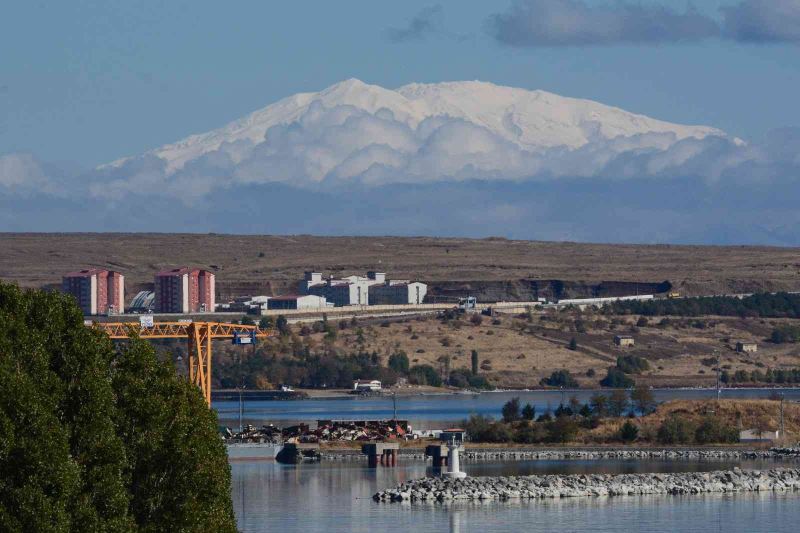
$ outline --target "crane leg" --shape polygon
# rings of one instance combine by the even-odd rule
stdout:
[[[211,406],[211,372],[212,342],[209,325],[204,323],[192,323],[188,331],[189,365],[189,380],[200,388],[207,405]]]

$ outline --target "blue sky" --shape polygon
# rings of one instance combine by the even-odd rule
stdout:
[[[46,161],[71,162],[85,168],[167,143],[191,133],[209,130],[297,91],[316,91],[350,76],[391,88],[410,82],[475,79],[587,98],[675,122],[713,125],[745,139],[758,139],[774,128],[800,125],[800,45],[756,38],[730,39],[711,37],[687,43],[635,44],[614,42],[587,46],[517,46],[500,41],[487,30],[487,18],[509,11],[512,1],[301,2],[119,1],[27,2],[6,0],[0,22],[0,153],[29,152]],[[439,5],[437,29],[416,38],[393,40],[391,30],[404,31],[416,15]],[[740,0],[695,0],[693,4],[701,14],[722,21],[720,7],[738,4]],[[686,0],[644,1],[640,4],[658,4],[684,12]],[[585,0],[587,5],[614,3]],[[791,5],[795,0],[770,0]]]

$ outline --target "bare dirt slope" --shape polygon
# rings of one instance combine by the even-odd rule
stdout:
[[[20,234],[0,233],[0,279],[34,287],[59,283],[62,273],[89,266],[112,268],[126,273],[129,294],[151,282],[153,273],[163,267],[186,264],[216,270],[221,297],[257,292],[278,293],[292,289],[304,270],[311,269],[334,275],[360,273],[370,269],[386,270],[392,277],[437,282],[469,281],[478,282],[517,282],[521,280],[561,280],[597,283],[604,281],[660,282],[668,279],[683,294],[700,294],[800,289],[800,249],[744,246],[738,247],[652,245],[621,245],[515,241],[497,238],[490,239],[371,237],[253,236],[204,234]]]
[[[504,314],[493,319],[485,317],[478,322],[459,320],[445,321],[430,317],[421,317],[402,321],[362,324],[363,345],[357,341],[357,328],[349,328],[339,333],[335,345],[343,354],[358,351],[377,352],[385,365],[391,353],[404,350],[413,365],[428,364],[441,371],[448,363],[450,369],[470,369],[472,349],[478,352],[481,375],[487,377],[493,385],[503,388],[522,388],[537,387],[542,379],[561,369],[569,370],[583,387],[595,388],[621,355],[637,356],[647,360],[650,369],[631,377],[638,383],[659,387],[694,386],[714,386],[716,382],[715,361],[718,356],[720,368],[732,376],[737,370],[746,372],[800,368],[800,344],[774,344],[768,341],[772,328],[779,324],[797,322],[787,319],[702,317],[687,319],[672,319],[651,318],[646,326],[636,327],[638,316],[611,317],[592,312],[533,313],[531,320]],[[758,353],[739,353],[734,349],[737,341],[755,342],[758,346]],[[635,340],[635,346],[623,348],[614,345],[613,339],[616,334],[631,335]],[[322,333],[312,334],[317,347],[323,344]],[[569,350],[571,338],[576,338],[577,349]]]

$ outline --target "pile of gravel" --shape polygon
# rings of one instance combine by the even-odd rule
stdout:
[[[708,472],[628,474],[614,475],[595,474],[498,477],[476,477],[460,479],[440,478],[424,478],[406,482],[393,489],[377,492],[372,498],[378,502],[424,502],[525,500],[551,498],[661,494],[689,494],[760,491],[800,491],[800,469],[775,469],[763,471],[744,471],[738,468],[731,470]]]

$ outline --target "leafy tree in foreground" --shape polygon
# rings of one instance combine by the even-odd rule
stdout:
[[[0,283],[0,531],[236,531],[230,498],[230,474],[224,449],[216,432],[216,418],[195,387],[176,375],[170,363],[159,363],[151,346],[135,341],[118,357],[107,337],[83,326],[83,318],[71,298],[60,294],[31,291]]]

